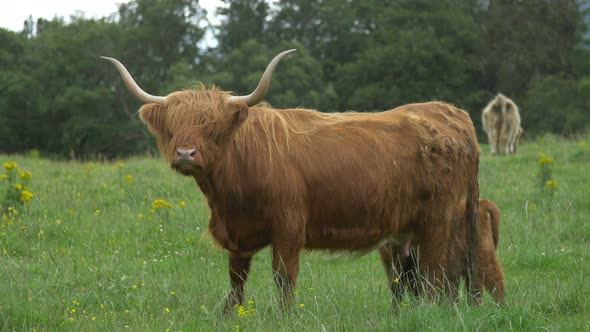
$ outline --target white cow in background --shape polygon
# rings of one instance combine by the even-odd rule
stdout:
[[[486,133],[488,137],[488,142],[492,148],[491,155],[504,155],[511,154],[516,152],[520,137],[523,132],[521,125],[521,121],[518,107],[511,99],[500,93],[490,101],[482,111],[482,121],[483,129]]]

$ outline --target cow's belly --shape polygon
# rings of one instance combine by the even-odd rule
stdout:
[[[386,243],[396,246],[401,251],[406,246],[406,242],[412,239],[412,233],[403,233],[393,234],[390,232],[385,232],[379,229],[372,228],[341,229],[325,227],[319,231],[315,229],[307,234],[305,247],[308,249],[321,249],[333,251],[337,251],[366,252],[371,251]]]
[[[362,199],[354,199],[336,194],[316,200],[312,204],[310,218],[306,225],[306,247],[310,249],[326,249],[356,251],[371,250],[402,233],[409,232],[412,219],[407,217],[410,213],[405,213],[406,218],[392,213],[392,209],[381,209],[376,206],[368,206],[367,202]]]
[[[316,219],[312,218],[306,226],[306,248],[311,249],[325,249],[338,250],[359,251],[371,250],[377,247],[392,236],[393,232],[390,223],[382,220],[369,219],[362,213],[354,213],[346,209],[342,209],[346,212],[338,215],[329,215],[323,214],[321,219]]]
[[[376,229],[349,229],[343,230],[338,228],[324,227],[321,229],[307,232],[305,246],[308,249],[326,249],[339,251],[343,250],[348,251],[370,251],[382,244],[389,237],[383,231]]]

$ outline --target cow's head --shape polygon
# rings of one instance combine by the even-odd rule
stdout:
[[[211,167],[222,156],[237,130],[247,117],[249,107],[259,103],[264,97],[268,90],[272,74],[279,61],[285,56],[295,51],[294,49],[285,51],[279,54],[270,62],[254,92],[246,96],[234,96],[214,88],[209,90],[202,86],[200,90],[188,90],[175,92],[164,97],[151,95],[143,91],[137,84],[123,65],[114,58],[102,57],[115,65],[121,75],[126,86],[133,95],[145,104],[139,110],[140,118],[157,140],[159,149],[173,168],[184,175],[199,176],[205,170]]]

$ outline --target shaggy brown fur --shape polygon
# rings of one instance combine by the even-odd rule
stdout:
[[[299,253],[304,249],[325,249],[334,251],[369,252],[385,241],[411,233],[415,235],[415,242],[421,246],[421,266],[432,271],[431,285],[439,285],[443,271],[455,269],[449,263],[447,253],[453,238],[451,230],[457,202],[467,199],[469,255],[466,262],[473,272],[477,271],[478,216],[477,211],[479,190],[477,181],[479,150],[473,125],[467,113],[448,104],[437,102],[407,105],[381,113],[327,114],[305,109],[276,110],[264,105],[249,107],[242,103],[227,103],[227,92],[202,89],[176,92],[168,96],[166,106],[147,104],[140,109],[140,117],[157,140],[161,152],[173,168],[184,175],[193,177],[207,198],[211,213],[209,230],[215,240],[230,252],[229,271],[232,287],[227,304],[229,308],[243,300],[243,290],[253,255],[267,245],[272,245],[275,281],[282,292],[282,302],[290,304],[298,273]],[[177,156],[191,152],[191,163]],[[477,285],[472,284],[472,294],[478,293]]]
[[[498,304],[503,303],[505,292],[503,271],[497,256],[496,251],[500,235],[500,211],[496,204],[490,200],[482,199],[479,206],[480,226],[480,237],[478,254],[479,258],[479,267],[477,281],[478,288],[486,288]],[[390,273],[391,252],[399,253],[399,263],[403,272],[398,280],[401,285],[410,287],[416,296],[421,293],[422,286],[417,281],[416,275],[420,271],[415,271],[416,261],[415,256],[411,256],[409,247],[412,240],[409,236],[403,246],[394,246],[392,251],[384,246],[379,249],[386,269]],[[457,269],[455,271],[447,270],[447,276],[451,284],[451,290],[455,295],[460,278],[465,278],[467,271],[462,263],[466,253],[465,232],[465,222],[461,216],[456,222],[453,232],[455,235],[453,244],[450,248],[449,259],[455,263],[450,265]],[[460,212],[465,210],[465,201],[461,201]],[[413,254],[418,249],[413,246]]]
[[[520,137],[523,132],[521,125],[519,110],[515,103],[509,98],[499,93],[482,111],[482,124],[484,131],[488,136],[488,142],[491,146],[493,155],[500,154],[498,155],[511,154],[516,152]]]

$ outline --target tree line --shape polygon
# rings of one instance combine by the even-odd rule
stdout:
[[[590,126],[590,48],[588,44],[588,10],[590,1],[562,0],[362,0],[228,0],[216,10],[221,22],[213,27],[207,20],[207,13],[196,0],[135,0],[120,6],[115,14],[98,19],[85,18],[82,14],[68,18],[26,20],[20,33],[0,29],[0,152],[11,153],[36,149],[53,156],[114,157],[144,153],[155,146],[137,118],[138,102],[127,91],[112,65],[100,59],[101,55],[112,56],[122,61],[142,87],[150,93],[164,95],[175,90],[214,84],[237,94],[248,94],[255,86],[269,60],[283,49],[298,48],[297,52],[279,65],[266,99],[276,108],[306,107],[328,112],[352,110],[361,111],[380,111],[407,103],[435,100],[448,101],[469,112],[483,141],[480,118],[482,109],[499,91],[510,97],[520,106],[525,138],[548,132],[565,135],[587,131]],[[214,47],[203,47],[212,33],[218,44]]]

